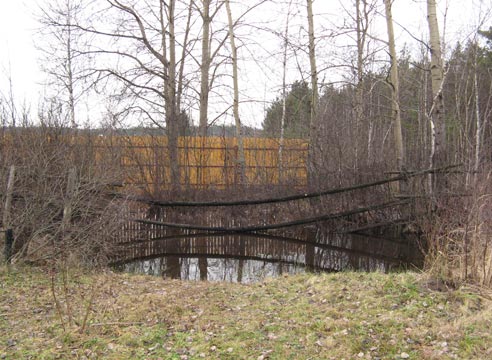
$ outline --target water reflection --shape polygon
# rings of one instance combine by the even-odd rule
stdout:
[[[416,246],[416,241],[403,238],[394,238],[386,234],[382,236],[355,234],[335,234],[321,231],[320,228],[306,235],[305,240],[291,237],[286,232],[282,235],[258,234],[186,234],[157,238],[139,243],[133,243],[125,248],[125,257],[117,268],[128,272],[153,275],[185,280],[200,280],[238,282],[247,283],[259,281],[267,277],[275,277],[284,274],[293,274],[316,270],[330,272],[351,269],[367,271],[381,271],[385,272],[398,267],[418,264],[420,251]]]
[[[196,281],[201,280],[246,283],[258,282],[268,277],[276,277],[285,274],[294,274],[306,272],[306,267],[300,264],[255,260],[249,260],[229,258],[207,258],[203,257],[197,258],[169,256],[165,256],[153,259],[139,260],[118,266],[119,270],[133,273],[160,276],[167,278]]]

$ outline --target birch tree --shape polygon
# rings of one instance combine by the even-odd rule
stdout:
[[[398,63],[396,54],[394,34],[392,14],[392,7],[391,0],[384,0],[388,37],[388,45],[391,62],[390,79],[389,83],[391,91],[391,105],[393,125],[397,167],[399,171],[403,171],[405,164],[405,160],[403,142],[401,122],[401,116],[399,94]]]
[[[431,78],[432,96],[433,100],[429,114],[432,134],[430,161],[430,166],[442,166],[445,161],[446,136],[445,133],[444,110],[443,91],[444,71],[439,30],[436,11],[436,0],[427,0],[427,14],[430,42],[431,64]]]

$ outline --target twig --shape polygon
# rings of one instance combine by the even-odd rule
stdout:
[[[94,298],[96,291],[96,286],[97,280],[92,284],[91,295],[88,304],[86,308],[83,321],[79,331],[80,335],[81,334],[85,331],[89,314],[91,310],[93,304]]]
[[[332,214],[328,214],[314,217],[301,219],[287,222],[265,225],[260,225],[241,227],[235,227],[231,228],[223,227],[213,227],[190,224],[181,224],[147,220],[137,219],[133,221],[144,224],[173,228],[195,230],[233,233],[247,233],[255,231],[263,231],[309,224],[323,221],[332,220],[344,217],[374,210],[378,210],[390,207],[407,204],[407,201],[392,201],[385,203],[356,209]]]
[[[105,323],[96,323],[89,325],[93,327],[106,326],[127,326],[138,325],[142,325],[145,323],[143,322],[109,322]]]
[[[63,317],[63,313],[59,302],[56,296],[55,285],[55,278],[54,271],[51,276],[51,289],[53,300],[54,300],[57,311],[61,324],[63,328],[64,332],[66,332],[65,321],[64,323]]]
[[[324,190],[310,193],[302,193],[283,197],[263,199],[253,200],[225,201],[206,201],[202,202],[184,201],[167,201],[155,200],[139,197],[129,196],[125,196],[126,199],[133,201],[161,207],[174,207],[178,206],[187,207],[219,207],[247,205],[258,205],[265,204],[286,202],[305,199],[316,198],[323,196],[332,195],[372,187],[398,181],[406,180],[413,177],[434,173],[441,173],[460,166],[462,164],[455,164],[438,168],[434,168],[412,172],[408,172],[392,177],[372,182],[340,188]],[[111,194],[117,197],[124,197],[120,194]]]

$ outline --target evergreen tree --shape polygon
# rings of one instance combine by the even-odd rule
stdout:
[[[295,81],[287,95],[286,104],[285,129],[285,138],[305,138],[309,137],[309,126],[311,106],[311,101],[312,95],[310,87],[306,81]],[[273,137],[279,137],[281,124],[283,99],[277,98],[267,110],[267,114],[263,123],[263,128],[266,136]]]

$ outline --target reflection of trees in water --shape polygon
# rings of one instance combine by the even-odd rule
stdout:
[[[304,272],[304,267],[297,265],[254,260],[244,260],[224,258],[213,258],[209,259],[195,258],[181,258],[173,256],[146,260],[139,260],[123,265],[121,270],[133,273],[167,277],[185,280],[202,280],[249,283],[259,281],[267,277],[274,277],[287,273],[292,274]],[[199,268],[205,264],[206,268]],[[177,270],[175,265],[179,263]],[[176,257],[179,261],[176,263]]]
[[[412,248],[411,244],[415,242],[395,237],[398,231],[387,231],[372,235],[356,234],[335,234],[327,230],[328,226],[318,226],[302,234],[306,240],[293,237],[264,234],[184,234],[172,235],[146,242],[134,247],[130,258],[137,259],[123,268],[128,271],[181,279],[238,282],[254,282],[267,277],[274,277],[286,273],[295,273],[308,270],[339,271],[347,269],[369,271],[387,271],[394,266],[400,266],[406,262],[414,262],[418,249]]]

